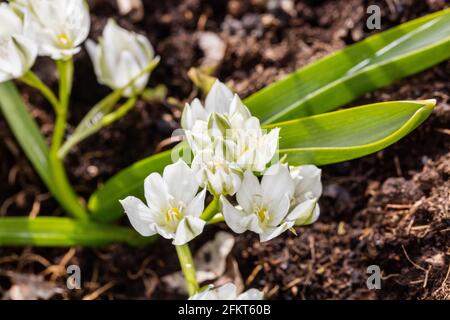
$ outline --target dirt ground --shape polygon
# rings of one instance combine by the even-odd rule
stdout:
[[[411,135],[385,150],[364,158],[323,168],[324,195],[321,201],[321,218],[314,226],[298,229],[298,237],[287,233],[264,245],[251,233],[238,236],[228,262],[246,286],[265,290],[267,297],[273,299],[450,299],[450,65],[448,61],[429,70],[367,95],[351,105],[393,100],[436,98],[438,105],[430,118]],[[414,18],[448,7],[450,2],[443,0],[387,0],[287,1],[291,6],[267,6],[265,0],[229,1],[144,1],[145,15],[141,20],[137,15],[119,16],[114,0],[91,1],[92,17],[91,38],[98,37],[108,17],[113,16],[125,27],[146,34],[163,60],[152,76],[150,85],[166,84],[173,101],[188,101],[198,94],[187,76],[187,69],[201,64],[204,54],[197,42],[204,32],[210,31],[220,36],[228,48],[216,75],[244,97],[292,71],[329,53],[375,33],[365,29],[365,8],[372,3],[382,7],[382,30]],[[99,249],[0,248],[0,297],[10,293],[12,286],[25,282],[57,287],[55,298],[149,299],[184,297],[162,284],[161,277],[178,270],[176,254],[168,242],[160,240],[156,245],[141,250],[118,244]],[[160,143],[179,126],[180,108],[174,102],[150,103],[141,100],[135,109],[123,119],[80,145],[66,160],[68,171],[77,191],[86,198],[103,182],[120,170],[160,149]],[[0,215],[63,215],[62,211],[42,184],[17,144],[4,119],[0,115]],[[109,91],[98,86],[86,53],[82,52],[76,59],[76,77],[69,122],[74,126],[95,102]],[[54,118],[50,108],[36,92],[22,87],[23,96],[46,137],[51,138]],[[64,265],[80,264],[83,274],[82,290],[65,290],[66,273]],[[368,290],[366,284],[368,265],[379,265],[383,274],[381,290]],[[48,84],[56,85],[54,69],[49,60],[41,59],[34,69]],[[225,230],[225,225],[210,227],[205,235],[194,241],[193,248],[198,248],[218,230]]]

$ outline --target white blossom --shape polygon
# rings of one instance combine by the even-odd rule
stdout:
[[[184,130],[191,130],[199,119],[204,122],[208,122],[209,117],[214,113],[224,116],[232,122],[230,123],[237,125],[241,121],[251,117],[250,111],[248,109],[241,101],[238,96],[233,94],[227,86],[218,80],[216,80],[206,98],[204,108],[200,101],[196,98],[190,105],[186,104],[182,114],[181,125]]]
[[[109,19],[98,44],[96,44],[91,40],[87,40],[86,47],[93,63],[96,75],[99,83],[109,86],[113,90],[122,88],[128,85],[133,80],[135,80],[131,86],[125,90],[124,95],[129,96],[133,94],[141,92],[147,85],[150,74],[150,72],[144,72],[155,57],[154,50],[148,39],[142,35],[128,31],[120,27],[113,19]],[[140,75],[139,79],[133,79]]]
[[[314,219],[317,198],[310,197],[313,193],[307,190],[308,184],[304,183],[298,181],[299,175],[295,176],[297,180],[293,179],[287,167],[279,163],[270,167],[265,173],[260,183],[256,176],[250,171],[246,171],[241,185],[236,194],[236,199],[239,205],[235,208],[223,195],[221,199],[223,215],[226,223],[235,233],[242,233],[248,230],[258,233],[262,242],[270,240],[296,225],[311,223]],[[298,203],[294,201],[294,195],[298,194],[301,196]]]
[[[158,233],[163,237],[167,239],[173,239],[173,245],[182,245],[188,242],[200,234],[203,230],[205,223],[200,217],[203,211],[206,192],[205,189],[197,194],[199,185],[195,177],[194,171],[187,166],[188,165],[180,160],[176,163],[165,167],[162,177],[159,173],[152,173],[145,179],[144,186],[144,191],[147,205],[143,203],[140,199],[130,196],[125,199],[120,201],[133,227],[143,236],[150,236]]]
[[[206,186],[213,195],[218,196],[223,194],[230,195],[234,195],[240,186],[242,177],[242,170],[234,164],[225,160],[223,153],[223,146],[221,141],[216,141],[214,146],[197,151],[192,163],[192,169],[196,172],[196,176],[201,185]]]
[[[90,28],[90,18],[88,5],[85,0],[17,0],[12,3],[23,11],[25,22],[25,35],[33,40],[38,44],[39,50],[39,55],[48,56],[55,60],[68,59],[80,51],[80,46],[88,36]]]
[[[256,289],[250,289],[238,295],[236,286],[232,283],[228,283],[219,287],[215,288],[213,286],[209,286],[209,288],[204,291],[197,294],[189,298],[189,300],[263,300],[263,293]]]
[[[22,19],[12,7],[5,3],[1,3],[0,6],[0,83],[23,76],[32,66],[34,64],[37,54],[37,47],[34,42],[23,35],[23,23]]]
[[[185,107],[182,118],[182,126],[185,131],[188,143],[194,155],[193,168],[200,173],[201,183],[208,186],[211,192],[216,195],[234,195],[240,184],[239,180],[245,170],[263,172],[268,164],[274,157],[278,148],[279,129],[273,129],[269,133],[265,133],[256,117],[252,117],[250,112],[238,96],[233,94],[224,84],[217,80],[206,98],[205,108],[197,98],[192,104]]]
[[[321,171],[320,169],[313,165],[305,165],[296,167],[292,166],[290,168],[290,172],[295,184],[295,191],[290,205],[297,210],[298,216],[296,220],[296,225],[305,225],[314,223],[319,218],[320,212],[320,208],[317,202],[322,194]]]

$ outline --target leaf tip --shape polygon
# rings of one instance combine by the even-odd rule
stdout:
[[[433,110],[436,105],[437,101],[436,99],[428,99],[424,100],[418,100],[419,103],[423,104],[423,108],[424,107],[430,110],[430,111]]]

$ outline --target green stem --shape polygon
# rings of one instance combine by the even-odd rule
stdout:
[[[61,60],[57,61],[57,66],[59,74],[59,102],[59,108],[57,112],[55,126],[51,148],[51,153],[57,154],[58,151],[63,141],[67,122],[68,108],[72,85],[73,75],[73,63],[72,58],[68,60]]]
[[[196,272],[195,267],[191,253],[188,244],[183,244],[185,245],[176,246],[176,249],[181,267],[184,275],[189,296],[191,296],[197,293],[199,289],[199,287],[196,276]]]
[[[67,117],[73,77],[73,60],[56,61],[59,74],[59,107],[57,108],[55,125],[52,142],[49,155],[49,162],[52,172],[52,176],[55,187],[65,200],[61,203],[65,210],[72,214],[76,218],[86,221],[88,220],[88,215],[86,210],[79,200],[68,179],[62,159],[58,155],[58,151],[63,141],[67,123]]]
[[[90,136],[94,134],[103,128],[113,123],[121,118],[130,110],[135,106],[138,97],[131,97],[122,105],[114,112],[112,112],[106,115],[97,122],[92,124],[92,119],[90,118],[85,118],[91,121],[87,121],[86,122],[84,118],[81,124],[76,128],[74,132],[64,143],[59,149],[58,154],[61,159],[65,158],[72,148]],[[102,110],[94,109],[99,112],[95,115],[101,114]],[[87,122],[90,124],[92,125],[88,125]]]
[[[208,225],[215,224],[220,222],[224,222],[225,220],[224,221],[224,216],[221,214],[217,214],[213,216],[214,217],[210,219],[207,223]]]
[[[215,196],[214,198],[204,211],[201,216],[201,217],[203,220],[208,222],[210,220],[220,211],[220,201],[219,197]]]
[[[85,208],[81,203],[77,195],[73,189],[69,181],[62,161],[57,154],[50,153],[49,158],[49,163],[52,171],[52,175],[53,181],[55,188],[61,196],[62,201],[60,202],[64,209],[69,213],[75,218],[85,221],[89,220],[88,214]]]
[[[53,92],[46,84],[41,81],[37,75],[30,70],[20,78],[20,80],[29,86],[34,88],[40,91],[42,94],[49,102],[52,106],[55,112],[58,112],[59,106],[59,102],[57,98]]]

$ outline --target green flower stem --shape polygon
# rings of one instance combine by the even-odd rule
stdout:
[[[189,296],[191,296],[197,293],[199,289],[199,287],[196,276],[196,272],[195,267],[189,246],[188,244],[183,244],[185,245],[176,246],[176,249],[181,267],[184,275]]]
[[[121,106],[114,111],[112,111],[114,107],[122,97],[125,91],[130,87],[144,75],[151,72],[156,68],[160,61],[160,57],[158,56],[151,61],[147,67],[140,72],[134,77],[123,87],[115,90],[92,107],[91,109],[76,128],[72,136],[61,146],[59,146],[59,157],[62,159],[68,154],[73,147],[88,137],[92,135],[101,129],[111,124],[127,114],[135,105],[141,92],[134,92],[132,96]],[[62,71],[64,71],[63,65],[61,67]],[[59,62],[60,65],[65,62]],[[64,72],[60,72],[61,76]]]
[[[221,214],[217,214],[207,222],[208,224],[209,225],[214,224],[225,221],[224,218],[225,217]]]
[[[24,75],[20,78],[21,81],[29,86],[34,88],[40,91],[42,94],[49,102],[52,106],[55,112],[58,112],[59,107],[59,103],[58,99],[53,92],[46,84],[41,81],[37,75],[30,70]]]
[[[51,168],[53,181],[55,188],[60,194],[64,201],[62,204],[63,208],[75,217],[75,218],[86,221],[88,220],[88,215],[86,210],[79,200],[68,179],[66,173],[62,159],[58,155],[58,151],[63,141],[67,123],[67,117],[73,77],[73,60],[56,61],[59,74],[59,106],[56,112],[56,120],[52,142],[49,155],[49,163]]]
[[[117,110],[106,115],[101,119],[97,122],[89,126],[84,123],[85,121],[79,125],[69,139],[66,140],[59,150],[58,154],[61,159],[65,158],[72,148],[90,136],[94,134],[104,127],[105,127],[115,122],[120,119],[134,107],[137,101],[137,97],[133,96],[128,99],[124,104],[120,106]],[[101,114],[102,112],[101,108],[105,109],[108,108],[108,109],[112,108],[117,101],[113,99],[104,102],[113,104],[110,106],[106,104],[99,105],[100,108],[90,109],[97,111],[95,114]],[[90,117],[86,119],[92,119]]]
[[[54,132],[51,148],[51,153],[57,154],[57,152],[62,144],[67,123],[67,119],[69,102],[71,92],[73,77],[73,59],[67,60],[61,60],[57,61],[57,66],[59,74],[59,108],[58,108]]]
[[[69,213],[75,218],[84,221],[90,220],[87,211],[80,201],[78,196],[73,189],[67,177],[65,169],[62,160],[54,153],[50,153],[49,158],[49,163],[51,168],[53,181],[55,188],[58,192],[62,201],[60,202],[64,209]]]
[[[210,220],[220,211],[220,201],[219,197],[215,196],[214,197],[214,198],[204,211],[201,216],[201,217],[203,220],[208,222]]]

